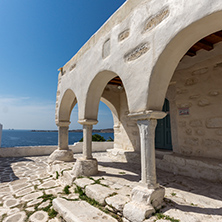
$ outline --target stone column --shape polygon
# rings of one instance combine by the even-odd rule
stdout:
[[[83,127],[83,158],[86,159],[92,159],[92,126],[94,125],[90,125],[84,124]]]
[[[58,149],[61,150],[66,150],[70,149],[68,147],[68,131],[69,127],[67,126],[58,126]]]
[[[157,123],[157,119],[165,118],[166,113],[159,111],[154,111],[150,110],[141,113],[137,113],[129,114],[129,118],[130,117],[136,120],[139,128],[140,133],[141,149],[141,181],[140,185],[136,187],[132,190],[131,197],[131,201],[127,203],[124,207],[123,212],[124,217],[131,221],[142,221],[156,211],[154,210],[161,208],[165,192],[164,188],[160,187],[156,180],[155,150],[155,130]]]
[[[97,160],[92,157],[92,126],[98,122],[97,120],[89,120],[85,119],[83,120],[79,120],[78,122],[83,125],[83,157],[78,159],[75,164],[73,168],[72,173],[75,176],[73,177],[84,176],[89,176],[96,175],[98,172],[98,165]]]
[[[141,183],[146,184],[147,188],[154,189],[159,186],[158,185],[156,181],[156,174],[155,153],[155,130],[157,123],[157,119],[161,119],[165,117],[166,115],[167,114],[161,111],[154,111],[151,110],[140,113],[129,114],[129,116],[133,119],[137,120],[137,124],[139,128],[140,135],[141,157]]]
[[[156,181],[156,174],[155,153],[155,129],[157,124],[157,120],[155,119],[148,119],[146,120],[138,120],[137,123],[139,128],[141,145],[141,181],[142,183],[147,185],[147,187],[152,189],[158,187],[158,185]]]
[[[68,121],[62,121],[57,123],[58,129],[58,149],[56,150],[49,156],[48,161],[50,163],[56,161],[56,160],[68,162],[74,161],[73,155],[73,151],[69,149],[68,144],[68,131],[70,122]]]

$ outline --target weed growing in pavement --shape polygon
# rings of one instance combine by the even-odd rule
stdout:
[[[56,179],[58,179],[60,175],[59,174],[57,170],[56,172]]]
[[[122,218],[118,215],[112,212],[111,212],[106,208],[100,204],[94,199],[89,198],[85,193],[82,188],[76,185],[75,192],[79,194],[79,199],[83,200],[87,202],[91,205],[98,208],[99,209],[104,212],[111,215],[112,217],[116,218],[118,222],[122,222]]]
[[[111,197],[117,195],[119,193],[114,192],[108,196]]]
[[[157,217],[157,219],[153,222],[157,222],[156,221],[161,219],[168,220],[172,222],[180,222],[180,220],[176,219],[174,219],[174,218],[167,215],[165,215],[162,213],[156,213],[153,215]]]
[[[69,188],[71,187],[68,185],[66,185],[63,190],[64,193],[66,194],[70,194]]]
[[[52,203],[53,199],[57,198],[54,196],[52,195],[54,194],[45,194],[45,192],[42,196],[38,197],[38,199],[42,198],[43,199],[41,203],[40,203],[35,206],[35,211],[39,210],[38,208],[40,204],[49,200],[50,202],[48,206],[41,209],[44,211],[48,213],[50,219],[55,217],[58,213],[52,208]]]
[[[85,178],[83,176],[78,176],[77,179]]]
[[[52,207],[52,209],[49,209],[48,214],[50,219],[56,217],[58,213],[59,212],[55,211]]]
[[[87,177],[95,182],[92,184],[99,184],[106,187],[110,187],[109,186],[101,183],[102,182],[100,181],[105,179],[103,177],[98,179],[95,179],[91,177]]]
[[[48,194],[48,195],[44,193],[42,196],[38,197],[38,199],[42,198],[44,200],[41,202],[47,202],[45,201],[50,200],[50,203],[53,199],[57,198],[51,194]]]

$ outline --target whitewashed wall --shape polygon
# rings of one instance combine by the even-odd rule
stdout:
[[[50,155],[53,151],[57,149],[57,146],[25,146],[27,147],[22,147],[4,148],[0,148],[0,157],[16,157],[31,156],[35,156]],[[104,152],[108,149],[112,149],[113,147],[113,142],[93,142],[92,144],[92,148],[93,152]],[[74,155],[76,153],[81,153],[82,151],[82,142],[78,142],[73,145],[70,145],[69,148],[73,151]]]

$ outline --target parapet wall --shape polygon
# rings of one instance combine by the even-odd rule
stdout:
[[[57,149],[57,146],[28,146],[24,147],[20,147],[4,148],[0,148],[0,157],[16,157],[33,156],[37,156],[50,155],[53,151]],[[100,152],[105,151],[108,149],[112,149],[114,145],[113,146],[113,142],[93,142],[92,145],[92,151],[95,152]],[[74,155],[76,153],[81,153],[82,151],[82,147],[83,143],[82,142],[78,142],[73,145],[70,145],[69,148],[73,151]]]
[[[2,127],[3,129],[2,124],[0,124],[0,146],[1,148],[1,143],[2,131]]]

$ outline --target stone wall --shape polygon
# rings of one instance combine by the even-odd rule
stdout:
[[[57,146],[24,146],[26,147],[22,147],[0,148],[0,158],[5,157],[15,157],[34,156],[40,156],[49,155],[59,147]],[[113,147],[113,142],[92,142],[92,151],[95,152],[104,152],[108,149],[112,149]],[[78,142],[73,145],[69,145],[69,149],[71,149],[75,155],[76,152],[77,153],[81,153],[83,144],[82,142]]]
[[[205,51],[201,51],[194,57],[185,57],[178,66],[174,74],[168,89],[167,95],[170,102],[170,109],[174,112],[171,112],[171,122],[174,127],[172,131],[173,147],[174,152],[189,155],[216,158],[222,158],[222,87],[222,55],[221,57],[222,44],[217,44],[214,50],[209,52]]]
[[[121,93],[120,98],[121,102],[120,111],[120,120],[119,129],[118,129],[116,134],[115,135],[117,138],[118,139],[114,142],[117,144],[121,144],[122,147],[121,148],[125,150],[132,151],[138,151],[140,150],[140,146],[139,131],[136,121],[132,120],[128,117],[129,112],[127,103],[126,96],[125,92],[123,93]]]
[[[138,126],[137,127],[136,121],[132,120],[128,117],[129,112],[128,107],[126,95],[124,88],[113,85],[107,85],[102,95],[103,99],[102,100],[111,110],[113,115],[114,123],[114,148],[117,149],[122,149],[126,151],[139,151],[140,147],[140,142]]]

